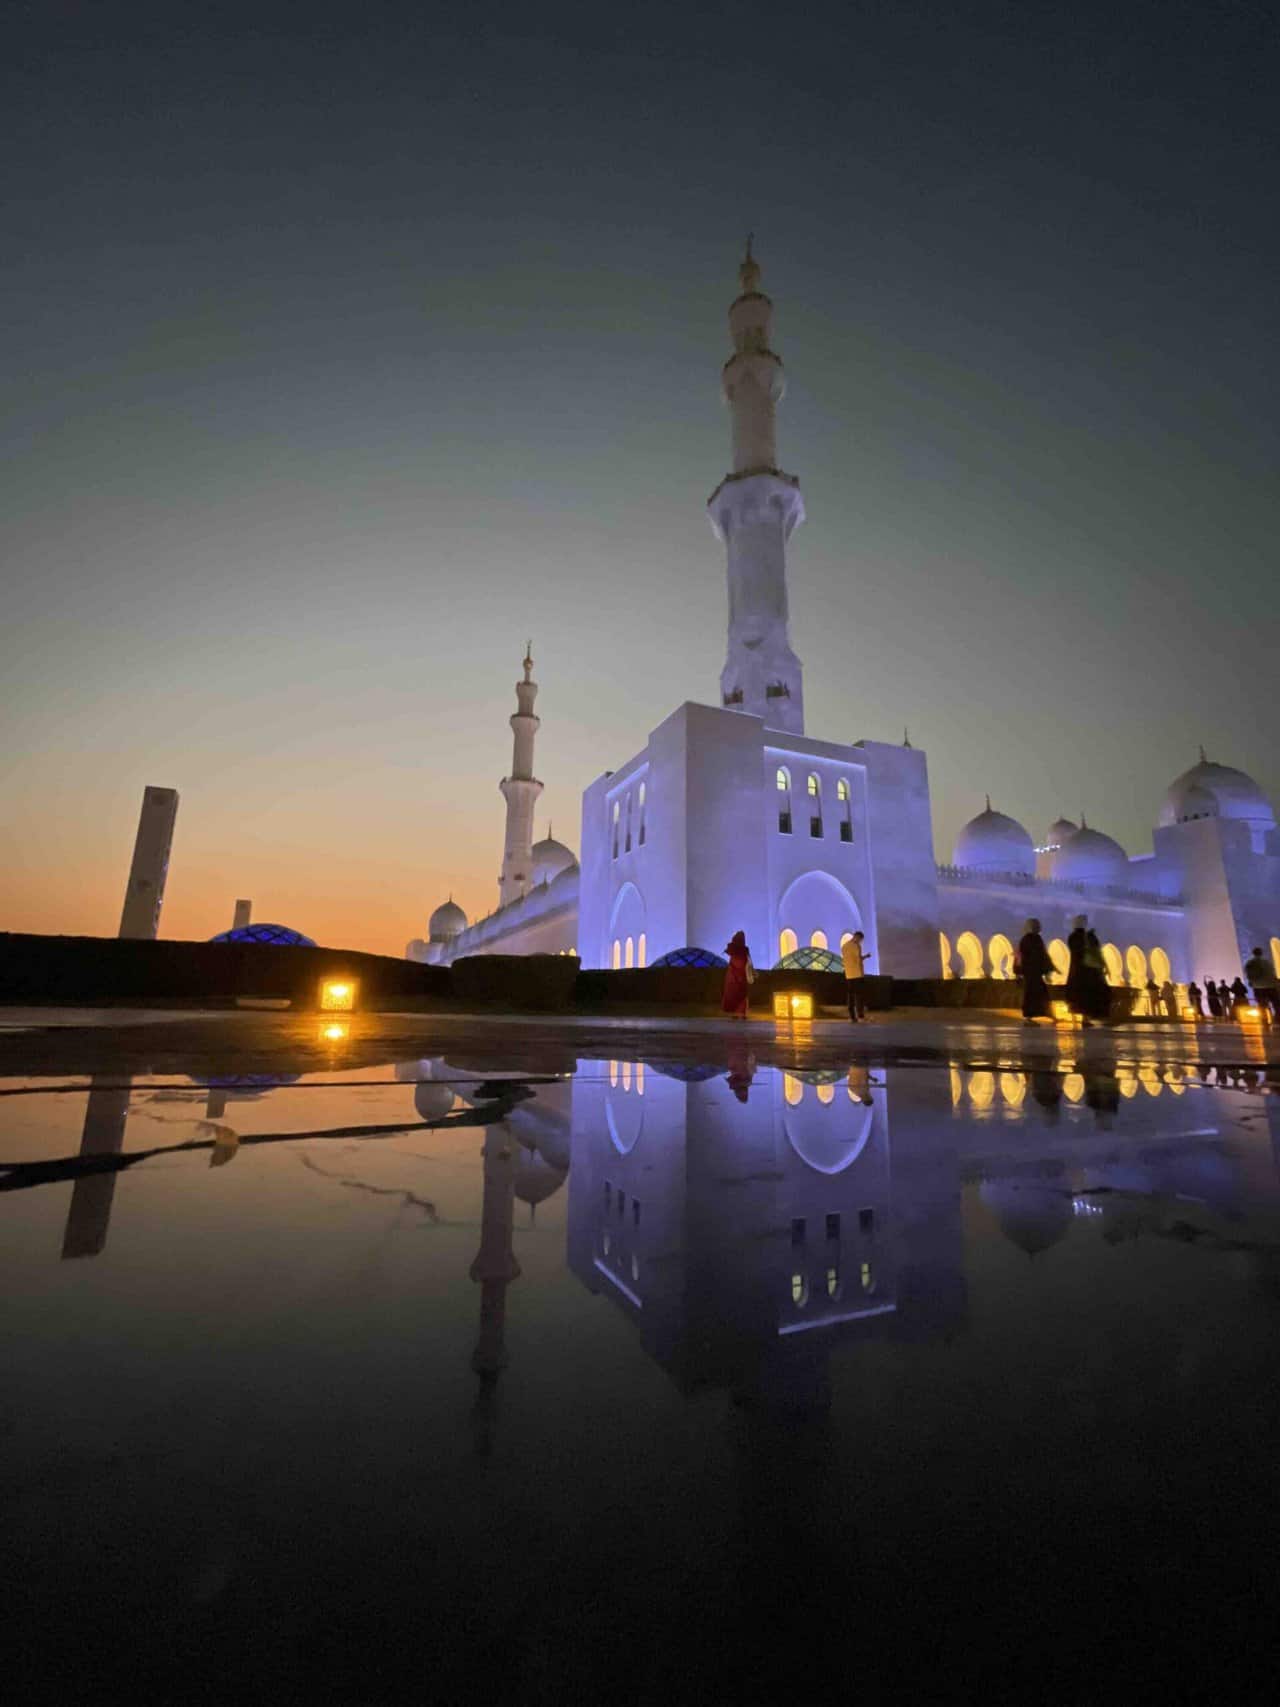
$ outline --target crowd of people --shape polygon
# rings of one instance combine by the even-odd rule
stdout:
[[[1185,1008],[1193,1019],[1237,1021],[1243,1009],[1256,1008],[1266,1023],[1280,1024],[1280,981],[1274,961],[1257,945],[1240,974],[1231,980],[1206,978],[1203,989],[1194,980],[1186,986]],[[1104,1022],[1111,1017],[1112,1001],[1101,944],[1086,915],[1078,915],[1067,941],[1068,967],[1063,994],[1070,1010],[1087,1028]],[[1027,919],[1014,962],[1014,975],[1022,980],[1022,1013],[1026,1024],[1050,1017],[1055,967],[1043,937],[1039,919]],[[725,947],[728,960],[723,983],[722,1009],[734,1018],[748,1017],[750,988],[756,976],[745,934],[739,930]],[[867,958],[862,930],[846,938],[841,950],[850,1022],[859,1023],[867,1018],[866,984]],[[1172,981],[1149,979],[1145,987],[1150,1017],[1184,1018],[1184,1002]]]
[[[1253,1006],[1268,1023],[1280,1023],[1280,983],[1274,963],[1257,945],[1243,968],[1244,974],[1229,981],[1207,978],[1203,989],[1193,981],[1186,988],[1186,1006],[1193,1019],[1236,1021],[1243,1010]],[[1101,944],[1086,915],[1078,915],[1067,943],[1069,960],[1064,993],[1069,1009],[1086,1027],[1102,1023],[1110,1017],[1112,1002]],[[1055,970],[1037,919],[1027,919],[1015,961],[1015,974],[1023,979],[1023,1018],[1028,1025],[1050,1015],[1051,990],[1049,980]],[[1183,1004],[1171,979],[1159,984],[1153,977],[1145,984],[1150,1017],[1183,1018]]]

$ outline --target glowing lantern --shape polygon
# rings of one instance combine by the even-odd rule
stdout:
[[[355,981],[349,979],[323,980],[320,992],[320,1010],[328,1012],[354,1012],[357,988]]]
[[[775,1019],[793,1019],[811,1020],[813,1016],[813,996],[806,992],[784,992],[778,991],[773,994],[773,1010]]]

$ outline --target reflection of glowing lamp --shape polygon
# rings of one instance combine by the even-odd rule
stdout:
[[[1262,1010],[1255,1006],[1248,1006],[1238,1009],[1243,1024],[1259,1024],[1262,1019]]]
[[[773,994],[773,1010],[775,1019],[797,1019],[810,1020],[813,1016],[813,996],[806,992],[779,992]]]
[[[320,998],[320,1010],[330,1012],[350,1012],[354,1011],[357,986],[353,980],[346,979],[324,980],[321,985]]]
[[[342,1022],[329,1022],[321,1026],[320,1035],[322,1041],[333,1043],[345,1041],[350,1037],[350,1025]]]
[[[1194,1008],[1187,1006],[1182,1009],[1182,1020],[1194,1023],[1199,1016]]]
[[[1052,1017],[1055,1023],[1069,1025],[1073,1023],[1073,1016],[1066,1000],[1055,1000],[1050,1003]]]

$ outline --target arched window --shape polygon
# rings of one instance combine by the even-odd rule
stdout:
[[[821,838],[823,834],[820,778],[814,773],[810,773],[807,779],[807,792],[809,799],[809,820],[811,837]]]
[[[609,1064],[609,1077],[611,1086],[616,1088],[618,1081],[618,1062],[612,1059]],[[606,1192],[608,1191],[608,1187],[606,1183]]]
[[[634,940],[629,934],[625,940],[624,962],[626,969],[631,969],[634,964]]]
[[[834,1085],[828,1082],[821,1082],[815,1088],[818,1101],[826,1107],[834,1103],[835,1093]]]
[[[1130,987],[1144,991],[1149,977],[1145,952],[1137,945],[1130,945],[1126,952],[1126,966]]]
[[[1026,1089],[1026,1078],[1022,1073],[1005,1072],[1000,1075],[1000,1087],[1003,1100],[1008,1107],[1018,1109],[1023,1105]]]
[[[783,1085],[785,1101],[791,1106],[798,1106],[802,1100],[804,1091],[804,1082],[793,1074],[784,1073]]]
[[[950,941],[945,933],[939,933],[939,941],[942,976],[944,980],[949,980],[955,976],[952,963],[952,949]]]
[[[1070,955],[1065,941],[1061,939],[1053,939],[1048,945],[1048,951],[1054,970],[1049,981],[1065,983],[1070,968]]]
[[[779,955],[780,959],[791,953],[795,952],[798,947],[798,939],[795,931],[785,927],[780,933],[779,940]]]
[[[851,843],[853,839],[853,831],[851,811],[851,792],[848,780],[841,777],[837,784],[837,798],[839,809],[839,835],[842,842]]]
[[[622,1087],[625,1092],[629,1093],[631,1089],[632,1077],[632,1063],[628,1060],[622,1063]],[[619,1208],[619,1214],[622,1214],[622,1203],[620,1197]]]
[[[629,790],[626,797],[626,818],[624,850],[628,852],[632,849],[632,796]]]
[[[841,1292],[838,1267],[832,1266],[826,1270],[826,1288],[828,1297],[834,1300],[839,1299]]]
[[[825,932],[817,928],[811,934],[809,946],[821,949],[828,949],[828,940]]]
[[[1124,984],[1124,966],[1119,950],[1114,943],[1107,943],[1102,946],[1102,954],[1107,981],[1111,985],[1116,986]]]
[[[646,838],[646,806],[647,788],[646,783],[640,782],[638,794],[639,817],[638,832],[638,845],[644,846]]]
[[[645,1067],[643,1062],[637,1062],[635,1068],[635,1084],[637,1095],[643,1096],[645,1085]],[[638,1203],[633,1205],[638,1217]]]
[[[966,979],[981,979],[984,975],[984,957],[981,942],[973,932],[967,930],[958,938],[956,947],[962,962],[961,976]]]
[[[807,1278],[802,1272],[794,1272],[791,1276],[791,1296],[793,1304],[802,1309],[807,1303],[809,1295],[809,1287]]]
[[[1270,949],[1274,966],[1278,975],[1280,975],[1280,937],[1273,936],[1270,940]]]
[[[645,967],[647,963],[647,935],[643,931],[639,936],[637,946],[637,966],[641,968]]]
[[[871,1263],[863,1261],[860,1266],[860,1281],[863,1292],[870,1294],[874,1292],[876,1285]]]
[[[1161,987],[1167,982],[1171,982],[1171,963],[1167,952],[1162,948],[1157,946],[1152,949],[1150,957],[1151,975]]]
[[[622,947],[620,939],[615,939],[613,944],[612,955],[612,964],[614,971],[621,968]]]
[[[619,852],[619,836],[620,802],[615,799],[612,809],[612,856],[617,859]]]
[[[1000,932],[990,939],[988,946],[989,963],[992,977],[1001,980],[1011,979],[1013,975],[1013,948],[1008,938]]]
[[[776,786],[778,793],[778,827],[780,833],[792,834],[791,779],[790,774],[786,767],[778,767],[776,774]]]
[[[840,946],[842,950],[844,945],[853,939],[853,933],[849,931],[842,932],[840,940]]]
[[[993,1105],[995,1094],[995,1078],[991,1072],[984,1070],[971,1074],[968,1087],[970,1102],[976,1108],[984,1110],[988,1109]]]

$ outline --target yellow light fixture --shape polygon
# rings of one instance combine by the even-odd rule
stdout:
[[[345,1041],[350,1037],[350,1024],[343,1022],[328,1022],[320,1027],[320,1037],[323,1042],[333,1043]]]
[[[353,979],[328,979],[321,982],[319,1006],[322,1011],[337,1012],[354,1012],[357,990],[357,985]]]
[[[813,1016],[813,996],[807,992],[788,992],[778,991],[773,994],[773,1011],[775,1019],[790,1020],[811,1020]]]

